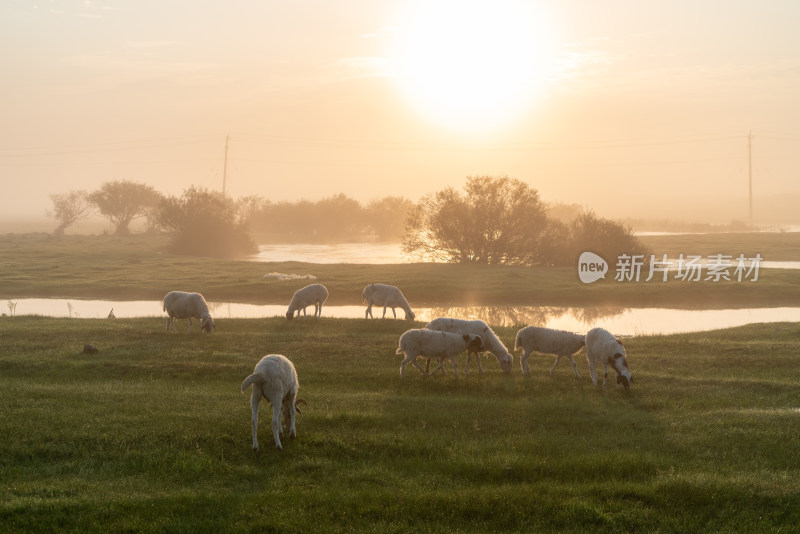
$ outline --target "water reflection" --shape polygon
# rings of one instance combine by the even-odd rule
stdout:
[[[568,321],[587,324],[617,316],[625,312],[627,308],[617,307],[599,307],[583,308],[561,307],[501,306],[472,306],[468,307],[441,307],[421,309],[417,313],[417,320],[429,321],[438,317],[450,317],[466,319],[480,319],[492,325],[505,326],[548,325],[563,318]]]
[[[442,307],[414,308],[418,321],[427,322],[437,317],[451,317],[467,319],[481,319],[494,326],[517,327],[535,325],[582,333],[595,326],[602,326],[619,335],[665,334],[708,330],[761,322],[800,322],[800,307],[741,309],[713,309],[693,310],[658,308],[585,307],[474,306],[466,307]],[[124,301],[61,299],[12,299],[9,306],[2,306],[3,316],[16,315],[37,315],[79,318],[106,318],[113,307],[116,320],[135,317],[153,317],[166,318],[160,301]],[[213,303],[208,304],[212,315],[218,322],[218,329],[225,329],[221,320],[229,318],[260,318],[284,316],[286,305],[262,305],[235,303]],[[364,318],[364,305],[349,306],[325,306],[322,317],[351,318]]]

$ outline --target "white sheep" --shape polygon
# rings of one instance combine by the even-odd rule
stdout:
[[[176,319],[189,318],[189,332],[191,332],[192,318],[197,318],[200,322],[201,330],[210,333],[214,330],[215,324],[209,313],[208,306],[203,296],[198,293],[194,293],[178,291],[172,291],[165,295],[163,302],[163,311],[167,312],[169,316],[167,323],[166,330],[169,331],[171,327],[177,331],[174,321]]]
[[[302,414],[299,408],[300,404],[308,404],[305,400],[296,397],[299,387],[298,377],[294,365],[284,355],[271,354],[263,357],[254,368],[254,373],[245,378],[241,385],[242,392],[252,385],[251,402],[252,449],[258,450],[257,430],[258,420],[258,408],[263,395],[273,406],[272,428],[275,443],[278,449],[283,450],[280,438],[283,434],[283,428],[281,422],[281,414],[284,422],[289,425],[289,437],[296,438],[295,412]]]
[[[306,307],[313,304],[315,307],[314,317],[321,317],[322,306],[328,297],[328,290],[323,284],[312,284],[298,290],[294,293],[289,305],[286,315],[287,319],[291,321],[296,311],[298,318],[302,309],[303,316],[306,317]]]
[[[480,351],[482,347],[482,339],[479,335],[463,334],[457,334],[426,329],[410,329],[400,336],[396,354],[406,354],[400,366],[400,378],[404,379],[404,371],[407,364],[412,363],[422,374],[429,374],[416,363],[417,356],[439,359],[441,368],[444,359],[448,357],[453,365],[456,376],[459,375],[454,357],[465,350]]]
[[[362,293],[362,301],[368,305],[365,314],[365,318],[372,317],[372,305],[383,306],[383,317],[385,318],[387,307],[391,308],[393,313],[393,317],[396,318],[395,308],[398,307],[405,311],[405,319],[410,320],[415,319],[415,315],[399,288],[389,285],[377,283],[373,283],[365,287]]]
[[[627,366],[626,355],[622,342],[607,331],[601,328],[594,328],[587,333],[585,338],[586,352],[593,384],[597,385],[596,367],[598,362],[602,364],[604,373],[602,387],[606,386],[608,372],[607,365],[611,365],[617,373],[617,389],[621,383],[627,389],[633,380]]]
[[[520,359],[523,375],[529,375],[528,358],[533,351],[545,354],[552,354],[557,356],[555,363],[550,372],[551,377],[561,359],[566,356],[572,365],[575,376],[580,378],[575,362],[572,355],[581,350],[585,343],[585,336],[559,330],[533,326],[529,326],[519,330],[516,335],[514,350],[524,349]]]
[[[426,329],[443,331],[460,334],[469,334],[482,337],[483,343],[483,351],[491,352],[497,359],[504,373],[509,373],[512,367],[513,361],[513,357],[501,341],[488,325],[484,321],[478,320],[468,320],[449,318],[437,318],[426,325]],[[470,356],[474,354],[478,364],[480,372],[484,373],[478,354],[479,351],[472,350],[468,352],[465,371],[468,374]]]

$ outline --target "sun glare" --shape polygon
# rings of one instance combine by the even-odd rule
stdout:
[[[536,12],[530,2],[510,0],[486,1],[451,1],[427,1],[409,16],[408,22],[400,33],[396,54],[398,65],[397,75],[408,98],[423,114],[446,126],[456,129],[474,131],[490,129],[511,122],[535,101],[547,71],[550,55],[551,34],[542,14]]]

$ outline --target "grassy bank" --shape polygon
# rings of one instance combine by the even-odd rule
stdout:
[[[160,300],[167,291],[178,289],[202,292],[209,300],[269,304],[286,304],[294,291],[309,282],[265,279],[264,275],[270,272],[312,274],[330,289],[329,305],[360,305],[363,286],[376,281],[399,285],[413,306],[516,305],[727,307],[795,306],[800,300],[800,270],[761,270],[758,282],[728,282],[614,282],[614,265],[607,279],[588,286],[579,281],[576,268],[535,268],[471,265],[426,264],[371,265],[357,264],[261,263],[246,261],[230,261],[172,255],[165,251],[166,238],[157,236],[65,236],[58,238],[43,234],[0,236],[0,299],[35,297],[96,298],[124,300],[149,299]],[[788,239],[797,240],[797,234],[777,234],[783,239],[772,242],[774,249],[750,248],[732,241],[712,250],[724,253],[753,255],[758,251],[767,259],[789,245]],[[651,246],[655,252],[681,250],[687,254],[706,253],[683,242],[669,246]]]
[[[737,531],[790,532],[800,523],[800,377],[798,324],[756,325],[711,333],[633,338],[626,342],[635,383],[629,392],[592,387],[585,358],[579,355],[580,380],[565,363],[549,378],[550,357],[531,358],[532,377],[522,378],[516,358],[512,375],[503,376],[492,356],[485,360],[486,376],[424,377],[409,367],[405,382],[398,379],[400,356],[394,354],[398,335],[409,326],[407,322],[322,319],[318,321],[230,320],[212,336],[163,333],[163,320],[78,320],[29,317],[0,317],[0,436],[0,530],[34,532],[70,531],[271,532],[529,532],[533,531],[650,532]],[[298,425],[298,437],[279,452],[272,448],[268,409],[261,407],[259,454],[250,451],[249,396],[239,393],[240,382],[265,352],[285,353],[295,362],[308,407]],[[97,356],[80,353],[85,342],[101,349]],[[497,329],[507,345],[514,339],[512,329]]]

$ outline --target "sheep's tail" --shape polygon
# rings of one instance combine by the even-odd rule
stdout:
[[[516,351],[521,349],[522,348],[520,342],[520,333],[518,332],[515,338],[515,342],[514,349]]]
[[[302,416],[302,412],[299,407],[299,405],[306,405],[307,407],[308,404],[306,400],[301,398],[297,398],[294,405],[295,409],[300,416]]]
[[[244,392],[253,383],[257,381],[258,376],[254,373],[245,378],[241,385],[241,391]]]

